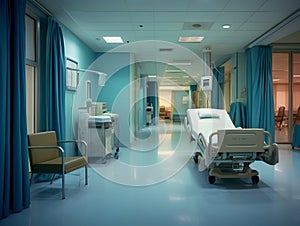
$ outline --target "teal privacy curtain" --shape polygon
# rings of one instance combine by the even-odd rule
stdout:
[[[211,104],[212,108],[220,109],[224,109],[224,98],[223,94],[224,86],[224,67],[213,68],[213,84],[212,89]]]
[[[0,83],[0,151],[0,219],[6,217],[12,212],[18,212],[30,205],[30,195],[28,163],[27,124],[26,126],[26,99],[25,56],[25,12],[26,0],[0,0],[0,64],[0,72],[1,76]]]
[[[246,110],[247,128],[262,128],[267,131],[271,133],[274,142],[274,102],[273,93],[272,70],[272,50],[271,46],[256,46],[246,50],[247,65],[246,66],[246,87],[247,93],[246,102],[247,106]]]
[[[246,114],[245,105],[241,102],[232,102],[230,106],[230,112],[229,114],[231,119],[233,123],[236,127],[242,127],[242,128],[246,127]]]
[[[46,59],[45,88],[45,92],[46,124],[46,130],[52,130],[56,131],[58,141],[65,139],[65,125],[66,127],[65,118],[65,101],[66,79],[66,62],[63,36],[61,27],[55,19],[49,16],[48,20],[48,24],[46,44]]]
[[[191,94],[192,92],[197,90],[197,85],[190,85],[190,88]]]

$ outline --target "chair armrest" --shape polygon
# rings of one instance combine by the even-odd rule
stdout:
[[[82,140],[59,140],[56,142],[61,143],[79,143],[83,144],[84,148],[84,154],[86,158],[87,156],[87,145],[86,141]]]
[[[64,149],[60,146],[28,146],[29,149],[52,149],[56,148],[57,149],[63,154],[64,153]]]

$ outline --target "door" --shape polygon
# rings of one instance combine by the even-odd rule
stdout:
[[[297,111],[300,106],[300,99],[298,98],[300,94],[300,52],[284,51],[286,52],[273,52],[272,72],[273,78],[274,101],[275,121],[275,143],[290,143],[292,139],[294,125]],[[281,117],[282,108],[284,108],[283,117]]]

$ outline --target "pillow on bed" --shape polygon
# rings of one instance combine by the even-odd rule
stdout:
[[[221,117],[217,114],[212,112],[200,113],[198,112],[199,119],[212,119],[216,118],[214,119],[218,119]]]

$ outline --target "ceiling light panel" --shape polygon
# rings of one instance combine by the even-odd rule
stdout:
[[[180,62],[182,61],[177,61],[179,62],[169,62],[168,65],[175,66],[189,66],[193,63],[186,61],[187,62],[184,61]]]
[[[117,36],[103,36],[103,40],[104,39],[106,43],[123,43],[123,41],[121,37]]]
[[[178,42],[187,43],[200,43],[204,38],[205,37],[199,36],[187,36],[183,37],[185,36],[180,36],[178,40]]]
[[[167,73],[185,73],[186,71],[187,70],[175,69],[168,69],[164,71]]]

